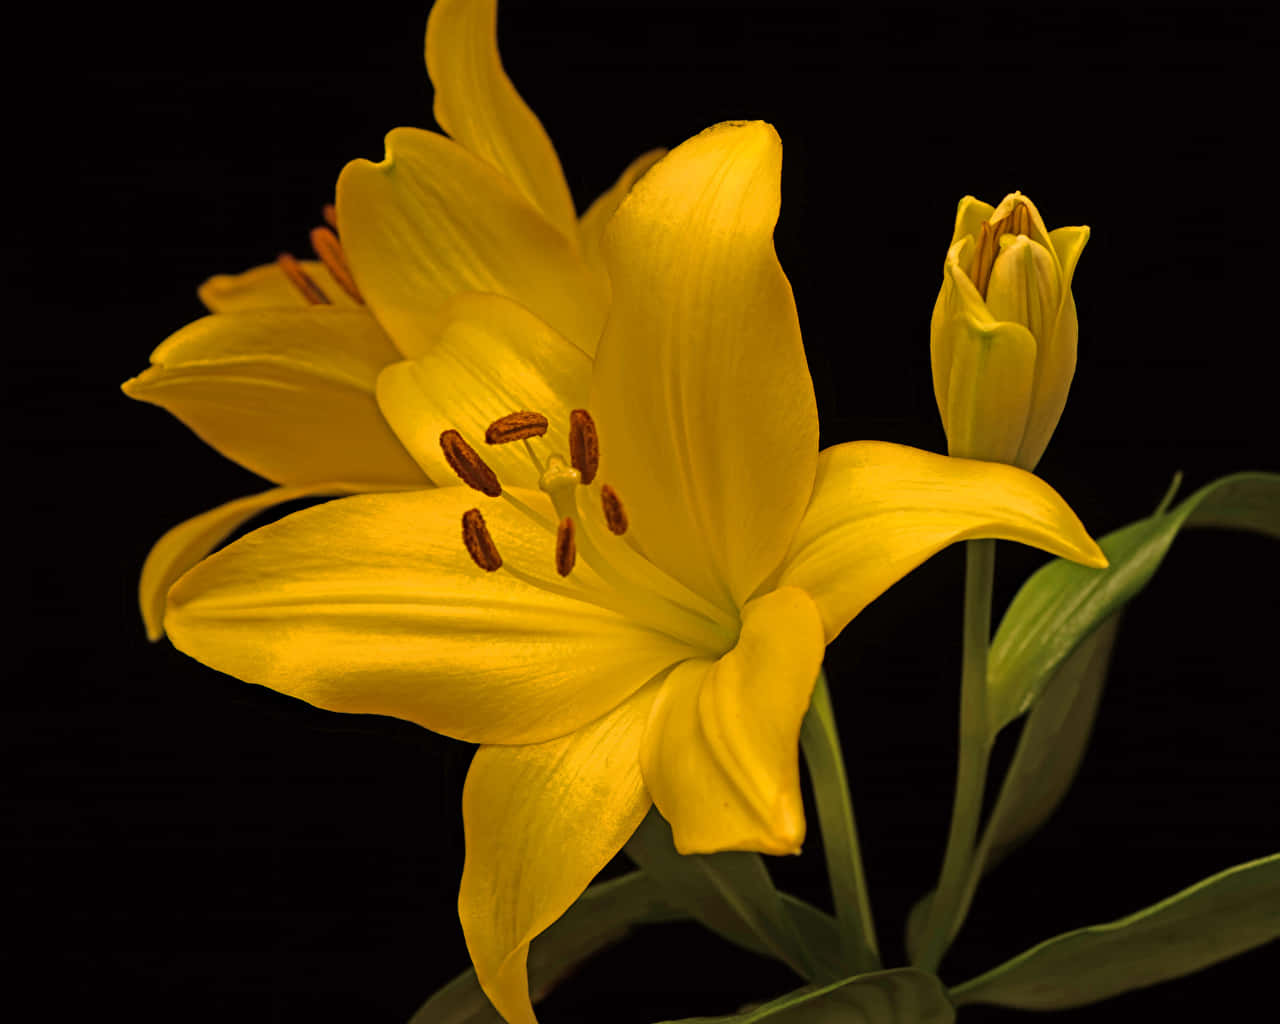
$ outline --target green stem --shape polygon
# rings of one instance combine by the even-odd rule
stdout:
[[[957,778],[951,824],[938,885],[932,898],[920,951],[914,965],[934,973],[960,923],[968,877],[974,852],[990,750],[990,733],[987,712],[987,663],[991,632],[991,612],[995,546],[995,540],[976,540],[967,542],[959,748]]]
[[[801,743],[814,788],[815,801],[841,940],[841,961],[853,974],[879,970],[881,966],[845,765],[824,671],[819,670],[810,708],[803,721]]]

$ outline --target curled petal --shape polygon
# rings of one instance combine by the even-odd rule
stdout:
[[[436,0],[428,20],[425,50],[427,69],[435,90],[433,112],[438,123],[453,139],[506,176],[543,215],[568,237],[574,237],[576,226],[574,207],[557,154],[540,121],[516,91],[502,65],[496,39],[497,0]]]
[[[152,366],[122,386],[127,396],[164,407],[219,452],[269,480],[286,485],[307,485],[332,479],[396,485],[426,481],[382,417],[373,395],[377,375],[387,363],[401,358],[376,323],[362,311],[312,307],[303,309],[262,309],[205,317],[175,333],[152,353]]]
[[[464,291],[490,292],[513,298],[587,352],[594,352],[608,298],[596,292],[592,277],[577,250],[577,241],[558,230],[498,170],[441,134],[400,127],[387,134],[385,159],[376,164],[360,159],[347,164],[339,178],[337,210],[342,241],[355,281],[371,310],[404,354],[411,357],[427,352],[436,337],[445,303]]]
[[[462,795],[466,856],[459,897],[459,913],[467,945],[482,988],[509,1024],[535,1024],[526,969],[529,942],[561,916],[630,837],[651,806],[638,765],[638,747],[656,686],[650,684],[609,713],[569,735],[537,745],[480,747],[472,763]]]
[[[792,293],[771,243],[780,203],[781,142],[771,125],[753,122],[719,124],[677,147],[636,182],[606,229],[603,249],[613,285],[613,303],[594,369],[590,407],[600,426],[601,474],[625,496],[636,541],[670,575],[723,607],[740,607],[778,562],[809,498],[817,447],[817,413]]]
[[[644,779],[660,812],[672,826],[676,847],[683,854],[745,849],[773,854],[798,853],[806,831],[797,770],[800,725],[807,710],[825,646],[819,611],[807,594],[795,588],[782,588],[749,602],[743,610],[742,630],[736,647],[714,662],[702,659],[680,663],[663,683],[645,732],[641,758]]]
[[[395,494],[359,495],[299,512],[247,535],[201,562],[171,587],[165,626],[175,646],[215,669],[336,711],[385,714],[406,719],[445,735],[480,743],[535,743],[563,735],[616,707],[658,672],[693,653],[689,645],[643,626],[608,606],[614,592],[582,564],[565,580],[557,575],[554,560],[555,513],[541,492],[512,492],[538,519],[504,499],[487,499],[468,488],[451,487]],[[472,561],[463,543],[462,517],[479,503],[503,568],[489,573]]]
[[[1002,464],[942,456],[899,445],[866,441],[838,445],[821,452],[813,499],[782,566],[779,584],[802,587],[819,607],[828,644],[868,604],[922,562],[946,546],[960,540],[984,538],[1012,539],[1094,568],[1105,568],[1107,559],[1064,500],[1042,480],[1023,470]]]
[[[360,485],[334,482],[297,487],[281,487],[225,503],[172,527],[154,544],[144,563],[139,582],[139,605],[149,639],[154,642],[164,636],[163,621],[167,591],[174,581],[205,557],[232,532],[259,513],[275,505],[300,498],[353,493],[363,489]]]

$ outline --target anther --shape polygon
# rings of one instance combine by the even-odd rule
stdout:
[[[451,468],[465,484],[491,497],[499,497],[502,493],[502,488],[494,472],[456,430],[450,429],[442,433],[439,440],[442,451]]]
[[[491,445],[502,444],[545,435],[548,428],[548,419],[541,414],[530,411],[517,411],[504,416],[489,425],[485,434],[485,442]]]
[[[478,567],[488,572],[494,572],[502,566],[502,560],[486,525],[482,515],[478,509],[473,508],[465,512],[462,517],[462,532],[464,544],[469,555]]]
[[[1026,205],[1021,202],[1017,202],[1010,214],[1004,232],[1010,234],[1015,235],[1029,235],[1031,226],[1030,217]]]
[[[303,269],[296,259],[291,254],[282,253],[278,256],[277,263],[290,281],[311,304],[330,304],[330,300]]]
[[[570,454],[572,466],[579,472],[582,485],[590,484],[594,479],[598,469],[599,459],[599,445],[598,436],[593,419],[585,409],[576,409],[571,412],[570,423]]]
[[[629,523],[626,512],[615,490],[610,485],[604,484],[601,489],[601,497],[604,516],[609,530],[616,535],[622,535],[627,531]]]
[[[333,231],[325,227],[317,227],[310,232],[310,240],[315,253],[343,289],[357,302],[363,304],[363,299],[349,270],[341,244]]]
[[[561,520],[557,532],[555,551],[555,562],[557,571],[561,577],[567,577],[573,568],[576,558],[575,529],[574,520],[567,516]]]
[[[336,208],[334,204],[330,203],[326,203],[323,207],[323,217],[326,223],[336,232],[338,229],[338,224],[336,216]]]

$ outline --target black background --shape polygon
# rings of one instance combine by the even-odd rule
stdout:
[[[81,1005],[143,1021],[403,1022],[429,993],[468,964],[454,907],[463,854],[458,797],[471,749],[396,720],[331,714],[218,674],[144,638],[133,595],[148,546],[174,522],[263,486],[156,409],[127,401],[117,390],[162,339],[200,314],[195,285],[305,245],[346,159],[382,157],[382,135],[395,125],[433,126],[421,53],[426,3],[356,5],[332,15],[300,7],[234,4],[143,19],[123,9],[57,27],[59,91],[33,80],[12,96],[49,135],[11,163],[9,287],[37,316],[9,333],[10,505],[18,510],[7,574],[18,608],[6,669],[12,937],[47,1008],[32,1019],[65,1020]],[[1039,469],[1097,536],[1150,511],[1178,468],[1189,491],[1228,471],[1275,468],[1274,163],[1267,60],[1277,38],[1259,16],[1216,11],[1122,13],[869,9],[856,14],[807,4],[505,4],[499,17],[506,68],[555,141],[580,209],[640,151],[680,141],[719,119],[764,118],[779,128],[785,150],[778,252],[795,288],[827,444],[866,437],[943,448],[929,377],[928,322],[958,198],[1026,191],[1052,226],[1089,223],[1094,231],[1076,277],[1081,359],[1068,410]],[[943,973],[956,983],[1055,933],[1130,913],[1221,869],[1277,850],[1276,545],[1261,538],[1195,530],[1179,538],[1152,588],[1127,615],[1095,738],[1075,788],[1047,828],[989,879]],[[962,555],[947,550],[872,606],[828,652],[885,958],[901,963],[901,920],[938,868],[953,780]],[[729,1011],[792,986],[789,974],[686,925],[653,927],[593,961],[542,1005],[541,1020],[641,1022]],[[1210,1014],[1241,1020],[1277,965],[1274,945],[1190,978],[1050,1018],[1067,1022]],[[770,862],[780,885],[826,902],[816,826],[801,858]],[[1044,556],[1002,544],[998,561],[997,610]],[[1016,1021],[1016,1012],[969,1007],[961,1021]]]

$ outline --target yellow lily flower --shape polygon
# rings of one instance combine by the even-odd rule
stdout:
[[[826,646],[866,604],[932,554],[958,539],[1002,536],[1098,567],[1106,560],[1067,505],[1041,479],[1011,466],[951,458],[891,444],[858,441],[818,452],[818,419],[792,292],[771,244],[780,198],[781,143],[771,126],[758,122],[719,124],[678,147],[636,184],[605,231],[602,250],[613,283],[613,303],[594,364],[569,340],[501,296],[474,296],[454,309],[441,344],[489,349],[488,385],[453,403],[458,420],[441,431],[437,402],[417,398],[430,429],[402,435],[421,464],[445,466],[470,486],[350,497],[295,514],[244,537],[191,570],[171,589],[166,626],[176,646],[214,668],[333,710],[393,715],[480,745],[463,788],[466,859],[459,897],[460,919],[481,986],[510,1024],[534,1023],[525,970],[529,942],[562,914],[627,840],[653,803],[671,824],[681,853],[737,849],[794,854],[805,836],[798,767],[798,735]],[[431,387],[434,352],[380,380],[407,422],[418,388]]]
[[[631,185],[661,153],[647,153],[627,168],[617,182],[578,219],[555,150],[537,118],[517,93],[502,67],[496,40],[496,0],[438,0],[428,18],[426,68],[435,87],[434,116],[449,136],[405,127],[390,132],[384,162],[353,161],[339,177],[336,208],[325,209],[330,225],[311,232],[318,260],[300,262],[289,255],[241,274],[216,276],[199,288],[200,297],[212,314],[178,331],[151,353],[151,366],[122,387],[127,396],[166,408],[219,452],[279,486],[224,504],[168,530],[148,554],[139,583],[140,606],[150,639],[160,639],[167,588],[242,523],[278,503],[302,497],[421,487],[432,482],[406,452],[378,408],[374,385],[382,369],[429,350],[446,304],[463,291],[484,291],[507,296],[543,316],[586,352],[593,353],[608,305],[609,283],[599,251],[601,229]]]
[[[1010,463],[1031,471],[1038,463],[1063,412],[1076,363],[1078,325],[1071,285],[1075,267],[1089,236],[1089,227],[1065,227],[1049,232],[1032,201],[1018,192],[1006,196],[997,208],[967,195],[959,204],[952,241],[945,262],[944,279],[931,320],[931,350],[934,390],[952,455]]]

